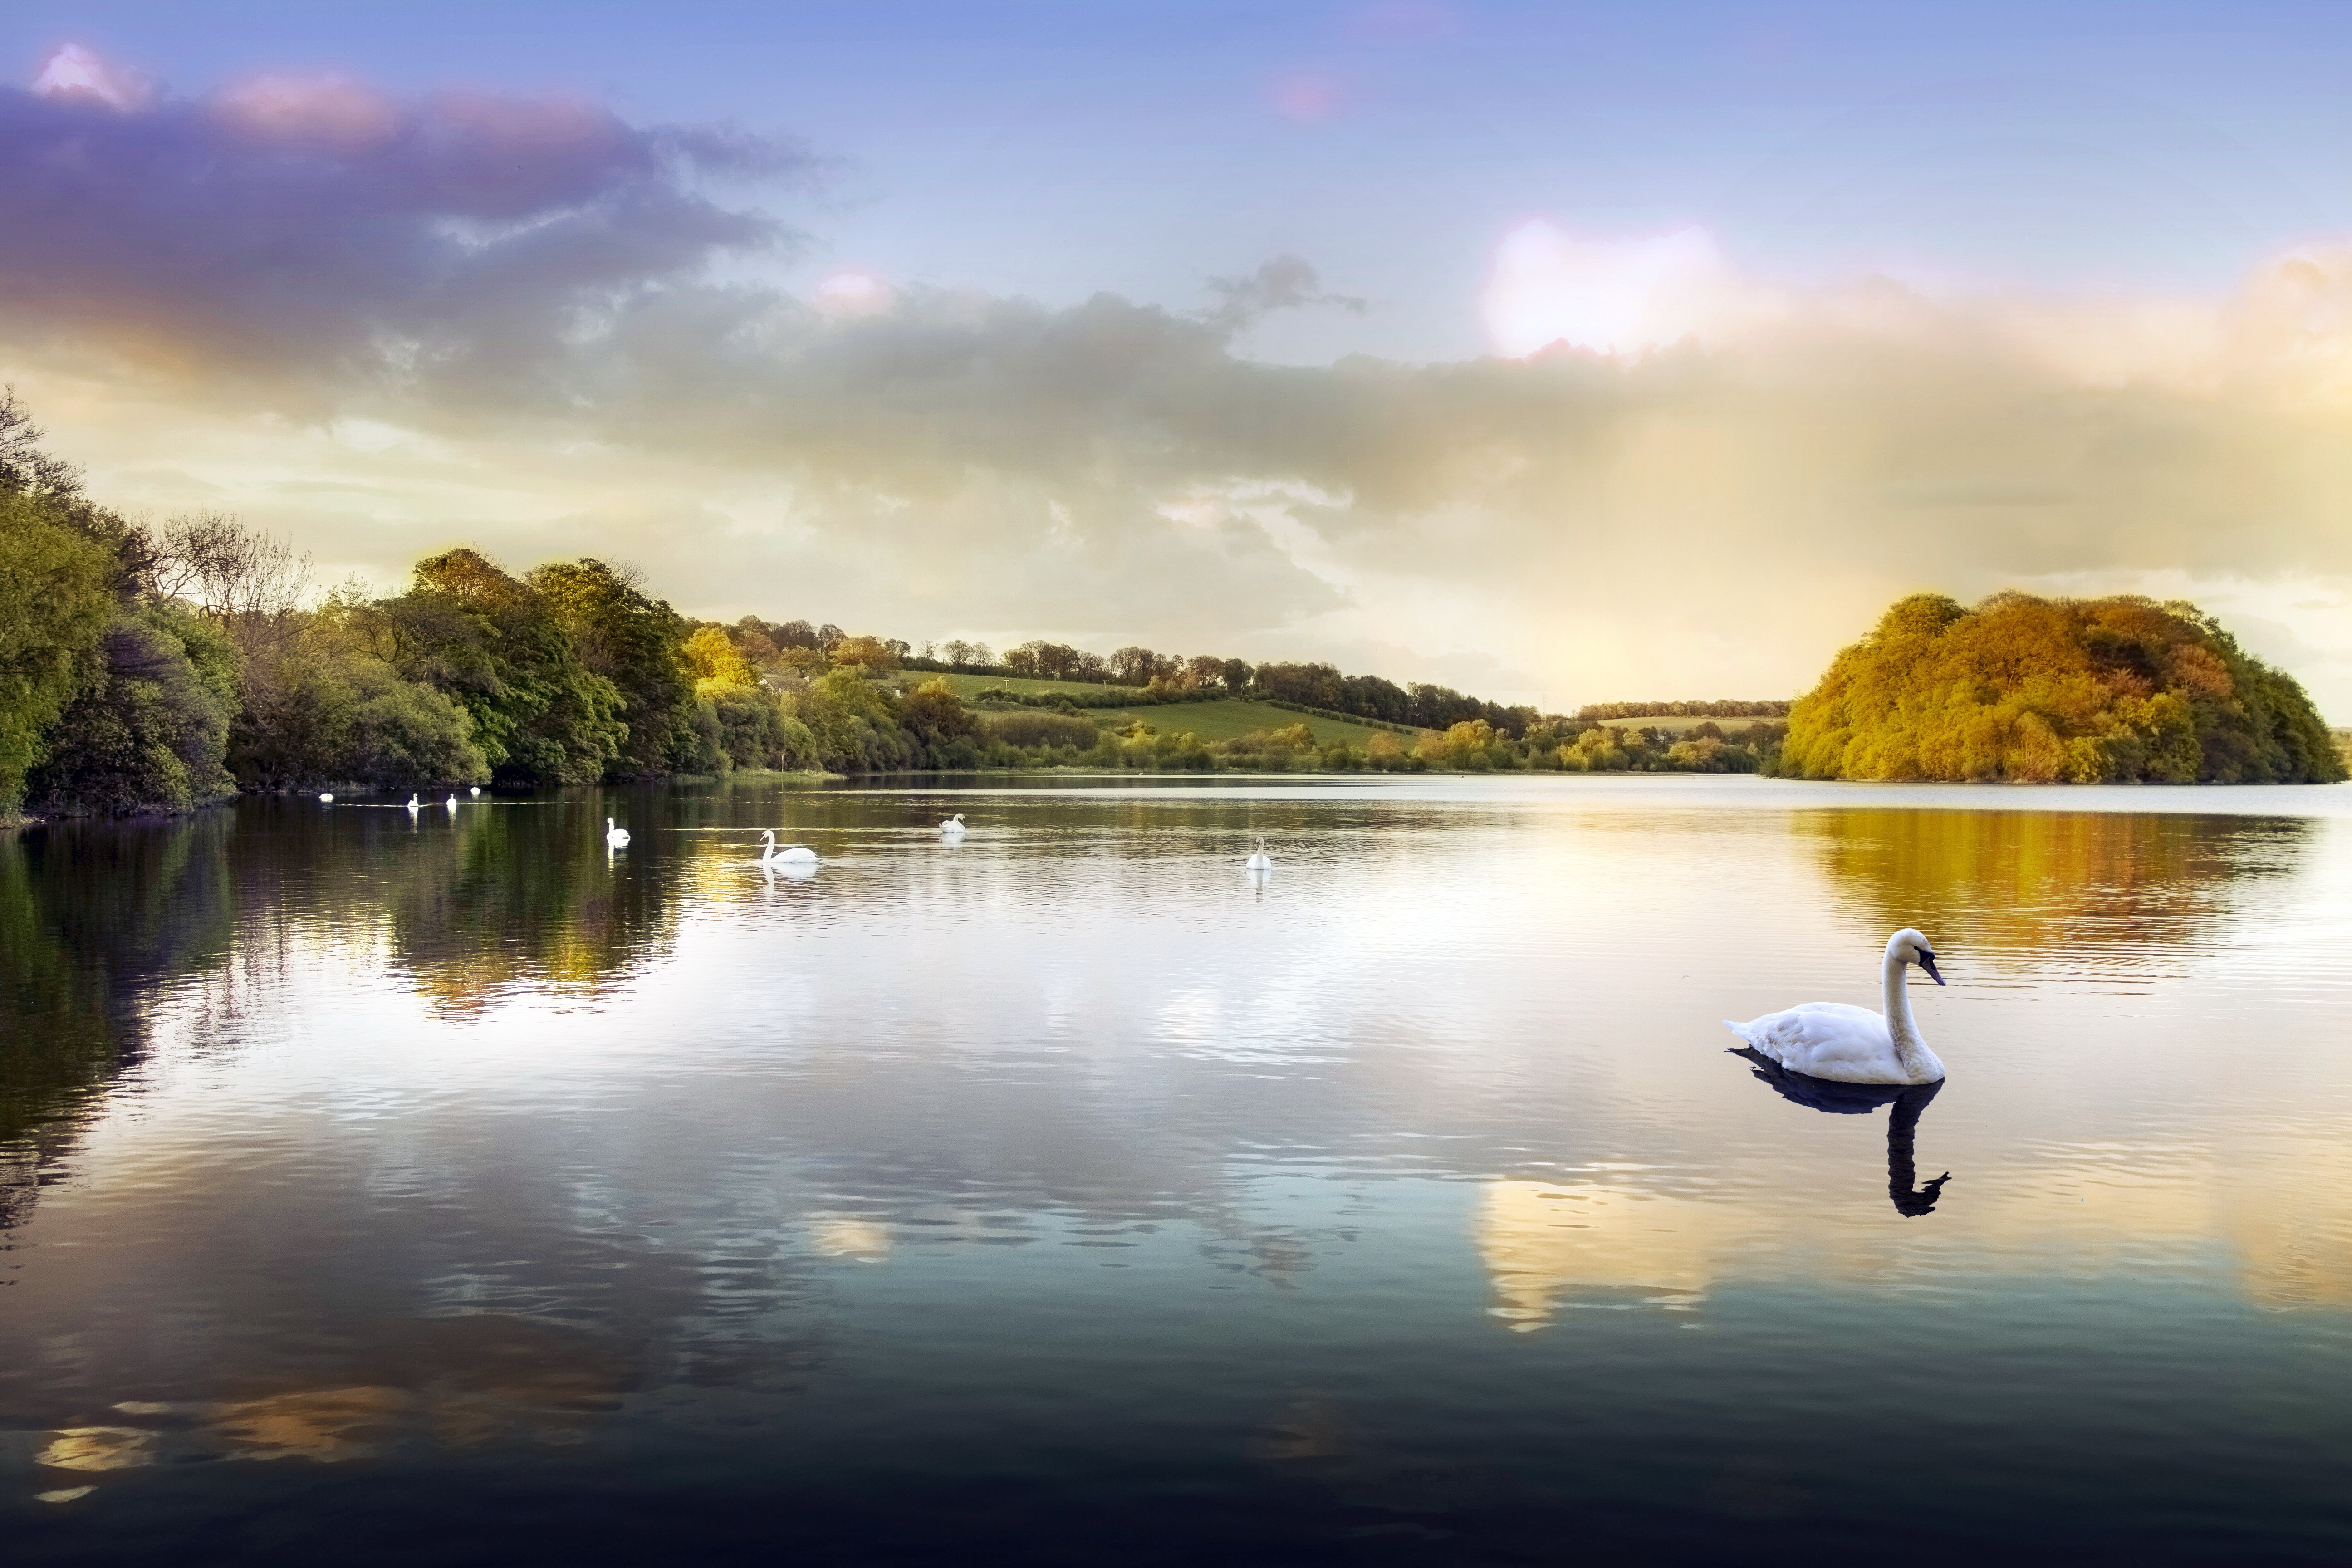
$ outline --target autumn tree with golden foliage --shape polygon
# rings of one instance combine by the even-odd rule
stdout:
[[[1795,705],[1777,770],[1783,775],[1826,779],[2119,783],[2321,783],[2346,777],[2324,722],[2297,682],[2242,650],[2230,634],[2192,605],[2126,596],[2092,600],[2044,599],[2014,592],[1997,595],[1970,610],[1940,595],[1915,595],[1893,605],[1869,637],[1840,652],[1816,689]]]

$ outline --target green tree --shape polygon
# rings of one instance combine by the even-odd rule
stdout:
[[[648,598],[630,577],[591,557],[574,563],[553,563],[534,569],[526,578],[570,637],[581,663],[590,673],[611,683],[622,699],[621,716],[628,730],[607,770],[622,777],[650,777],[673,768],[696,692],[681,647],[687,637],[687,622],[665,601]]]
[[[473,741],[473,719],[454,699],[425,683],[405,679],[348,629],[349,607],[331,602],[326,610],[308,617],[290,651],[277,659],[246,661],[245,708],[232,734],[228,764],[241,784],[266,788],[284,788],[347,781],[382,788],[419,788],[445,784],[478,784],[491,778],[488,762]]]
[[[911,735],[899,724],[896,709],[888,694],[866,681],[856,666],[832,669],[791,699],[795,716],[810,731],[816,757],[824,768],[839,772],[892,772],[916,766],[918,748]]]
[[[92,656],[113,615],[113,559],[100,544],[53,520],[49,508],[26,488],[0,493],[0,817],[13,813],[23,799],[27,772],[45,755],[47,734],[89,677]]]
[[[156,807],[178,809],[225,798],[236,784],[224,764],[230,728],[239,708],[236,650],[220,630],[174,604],[133,604],[118,606],[103,637],[84,656],[80,688],[47,735],[46,758],[27,776],[26,795],[39,810],[116,814]]]
[[[464,706],[473,724],[473,739],[498,778],[534,784],[594,783],[621,754],[631,731],[621,716],[626,700],[613,681],[588,669],[547,598],[469,549],[457,549],[418,563],[410,593],[378,603],[354,618],[374,652],[407,679],[429,684]]]

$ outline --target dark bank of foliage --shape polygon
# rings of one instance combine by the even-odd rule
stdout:
[[[1868,637],[1840,653],[1818,686],[1794,707],[1778,771],[1791,776],[1847,779],[2106,783],[2324,783],[2347,777],[2328,731],[2298,683],[2243,651],[2230,634],[2192,605],[2127,596],[2067,601],[2005,592],[1969,610],[1941,595],[1916,595],[1893,605]]]
[[[410,790],[490,782],[542,784],[816,763],[810,731],[739,659],[698,665],[688,623],[624,574],[593,560],[553,563],[516,578],[472,551],[452,551],[418,563],[408,592],[379,600],[346,591],[311,604],[306,565],[284,546],[215,515],[181,519],[151,530],[89,500],[75,469],[40,450],[39,433],[12,394],[0,394],[0,816],[176,810],[226,797],[237,788],[305,788],[338,784]]]

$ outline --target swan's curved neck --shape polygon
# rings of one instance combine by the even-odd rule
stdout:
[[[1906,1072],[1917,1077],[1930,1059],[1921,1040],[1908,999],[1905,961],[1891,948],[1884,959],[1882,978],[1885,1016],[1897,1058]]]

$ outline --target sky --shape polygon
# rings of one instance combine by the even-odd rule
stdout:
[[[1593,700],[1795,694],[1897,594],[2138,592],[2195,598],[2352,720],[2352,8],[2336,5],[1189,5],[240,4],[21,0],[0,11],[0,369],[100,499],[147,517],[226,510],[311,552],[320,578],[395,589],[417,555],[467,542],[515,567],[587,553],[629,563],[688,615],[826,621],[879,635],[1302,658],[1559,708]]]

